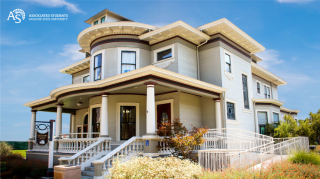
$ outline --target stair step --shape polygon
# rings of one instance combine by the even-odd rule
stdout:
[[[95,177],[81,175],[81,179],[93,179]]]
[[[94,171],[94,167],[90,166],[92,167],[85,167],[85,170],[83,171]]]
[[[81,173],[83,176],[87,176],[94,177],[94,171],[82,171]]]

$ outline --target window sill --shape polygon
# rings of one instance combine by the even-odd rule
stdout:
[[[252,111],[247,109],[243,109],[241,110],[245,113],[247,113],[251,114],[252,112]]]
[[[238,126],[239,122],[238,120],[233,120],[227,119],[226,123],[229,124],[237,124]]]
[[[174,57],[166,59],[159,61],[158,61],[152,64],[155,66],[161,68],[166,68],[170,65],[174,63],[175,59]]]
[[[225,71],[225,75],[228,79],[230,81],[234,79],[234,75],[232,73]]]

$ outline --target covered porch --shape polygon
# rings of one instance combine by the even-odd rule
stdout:
[[[49,96],[26,104],[25,105],[32,108],[31,123],[29,143],[29,151],[47,151],[47,146],[40,146],[35,143],[35,124],[37,111],[52,112],[56,112],[55,141],[55,152],[62,153],[76,153],[84,149],[102,138],[106,138],[106,142],[100,148],[112,150],[134,136],[139,137],[149,134],[155,134],[162,122],[172,122],[174,118],[180,118],[188,129],[193,125],[197,127],[206,126],[212,129],[225,127],[222,120],[223,114],[223,105],[221,102],[222,94],[226,89],[153,66],[148,66],[133,71],[118,75],[114,77],[94,82],[70,85],[58,88],[52,91]],[[62,113],[70,113],[70,131],[66,134],[62,134],[62,117]]]

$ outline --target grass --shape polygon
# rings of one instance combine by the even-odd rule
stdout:
[[[19,154],[24,158],[26,158],[26,151],[28,150],[12,150],[12,153],[15,154]]]
[[[297,151],[296,153],[295,151],[291,157],[290,156],[288,160],[294,163],[299,164],[307,164],[320,165],[320,156],[319,154],[314,152],[308,153],[301,151]]]

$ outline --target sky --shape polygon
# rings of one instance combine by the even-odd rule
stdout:
[[[258,64],[285,80],[289,84],[278,87],[279,100],[285,103],[284,107],[301,110],[298,116],[299,120],[307,118],[310,112],[317,112],[320,108],[320,32],[320,0],[282,0],[218,1],[212,0],[203,1],[199,0],[177,1],[172,0],[148,1],[119,0],[115,1],[99,0],[81,0],[77,1],[65,0],[26,0],[18,1],[0,0],[1,9],[0,64],[1,73],[0,140],[11,141],[25,141],[29,139],[31,114],[29,107],[23,106],[24,103],[39,99],[48,96],[53,89],[73,83],[71,75],[60,73],[59,70],[84,58],[84,54],[77,51],[81,49],[77,42],[77,37],[80,32],[89,26],[84,21],[106,8],[121,15],[137,22],[144,23],[160,27],[181,20],[194,27],[200,26],[225,17],[265,47],[266,51],[256,54],[264,60]],[[28,21],[28,14],[68,14],[68,21]],[[22,9],[26,15],[26,19],[17,24],[12,19],[8,20],[9,13],[16,9]],[[57,118],[55,113],[37,112],[37,120],[47,120]],[[69,133],[69,127],[70,115],[63,114],[63,128],[62,133]]]

